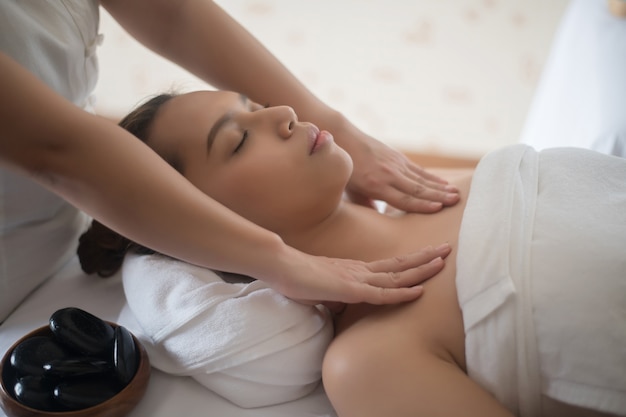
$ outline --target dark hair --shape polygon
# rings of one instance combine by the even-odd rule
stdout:
[[[88,274],[95,273],[102,277],[109,277],[116,273],[121,267],[126,253],[130,252],[142,254],[155,254],[155,251],[132,241],[110,229],[94,219],[87,231],[80,236],[77,252],[82,270]],[[145,143],[147,142],[153,122],[162,105],[177,95],[175,94],[160,94],[146,101],[120,120],[119,125]],[[176,162],[167,158],[163,158],[177,170],[181,170]]]

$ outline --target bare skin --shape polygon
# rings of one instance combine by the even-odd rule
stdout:
[[[352,171],[352,161],[345,150],[335,144],[332,135],[307,122],[301,122],[292,107],[282,106],[265,108],[236,93],[222,92],[196,92],[174,98],[160,107],[146,143],[164,157],[179,161],[182,174],[202,191],[249,220],[278,234],[284,241],[305,253],[336,258],[352,258],[365,262],[384,256],[402,262],[407,251],[430,245],[426,252],[433,260],[420,268],[433,268],[441,272],[417,288],[423,288],[421,299],[396,306],[350,305],[337,318],[337,335],[326,354],[323,366],[323,380],[328,396],[340,417],[436,416],[511,417],[511,413],[466,374],[463,319],[457,299],[456,278],[456,250],[462,217],[470,190],[472,170],[440,173],[459,185],[462,201],[435,214],[400,213],[386,214],[346,201],[344,192]],[[545,416],[603,415],[573,408],[545,397],[541,405]],[[402,280],[401,274],[391,274],[391,280]]]
[[[361,131],[342,115],[319,100],[252,36],[213,1],[123,0],[102,0],[102,4],[128,32],[150,49],[180,65],[217,88],[241,92],[259,103],[288,104],[304,119],[332,132],[340,145],[350,153],[355,163],[355,174],[348,185],[347,192],[354,201],[367,204],[375,197],[403,210],[426,213],[440,211],[443,207],[456,204],[459,198],[456,188],[412,162],[401,153],[390,148]]]
[[[9,57],[0,53],[0,134],[0,165],[30,177],[111,228],[158,251],[198,265],[248,275],[263,280],[280,292],[292,298],[310,303],[329,302],[360,302],[385,303],[406,301],[420,297],[421,290],[412,286],[438,272],[435,268],[424,270],[420,265],[439,255],[432,253],[415,253],[402,263],[389,260],[367,265],[360,261],[316,258],[290,247],[275,233],[269,232],[225,208],[192,185],[151,150],[127,132],[109,121],[83,111],[58,95]],[[394,281],[389,278],[396,275],[401,279]]]
[[[427,246],[436,246],[440,257],[447,257],[445,267],[437,276],[424,284],[424,292],[420,300],[392,307],[378,307],[366,304],[350,305],[337,320],[337,336],[327,353],[324,363],[323,380],[330,399],[341,417],[438,415],[507,416],[512,415],[465,374],[464,329],[455,286],[455,253],[449,247],[456,247],[466,200],[435,214],[386,215],[346,201],[341,197],[351,173],[352,163],[346,152],[334,144],[332,136],[309,123],[300,122],[293,109],[285,106],[266,108],[233,93],[197,92],[174,98],[163,106],[157,116],[147,143],[160,154],[180,161],[183,175],[201,190],[237,213],[278,234],[288,244],[310,254],[369,261],[385,257],[401,257],[408,251]],[[468,196],[472,171],[458,171],[448,177],[457,184],[463,196]],[[428,265],[440,268],[443,261],[437,258]],[[211,137],[211,150],[207,152],[207,137]],[[450,246],[439,246],[439,242],[449,242]]]
[[[37,64],[20,51],[22,43],[14,43],[16,53],[0,50],[0,166],[31,179],[108,226],[137,241],[169,255],[206,267],[250,275],[262,280],[289,297],[310,303],[325,302],[356,302],[391,303],[416,299],[422,293],[417,288],[398,288],[401,284],[388,278],[397,274],[404,278],[402,285],[411,286],[430,276],[419,268],[425,258],[418,254],[402,264],[388,260],[372,265],[356,261],[316,258],[289,247],[277,236],[236,215],[201,193],[148,149],[112,123],[83,111],[42,83],[26,67]],[[212,1],[180,0],[101,0],[101,5],[139,42],[214,86],[240,91],[262,103],[289,103],[308,119],[335,132],[337,139],[353,156],[357,170],[351,181],[350,196],[366,205],[371,198],[382,199],[406,211],[433,212],[459,201],[455,187],[428,173],[399,153],[361,131],[340,113],[320,101],[244,28]],[[42,71],[51,71],[52,79],[65,79],[58,71],[65,71],[64,59],[56,56],[47,63],[39,66]],[[75,26],[89,28],[94,40],[97,28],[68,20],[68,33]],[[15,197],[15,204],[31,204],[23,195]],[[70,79],[63,83],[68,91],[73,90]],[[35,218],[33,226],[43,231],[40,221]],[[19,55],[26,59],[21,65],[15,60]],[[77,231],[76,226],[67,224],[67,230]],[[83,53],[82,44],[78,44],[78,56]],[[86,96],[73,98],[78,102],[83,102]]]
[[[411,302],[388,308],[362,304],[349,306],[336,320],[337,335],[326,354],[323,371],[324,387],[340,417],[361,416],[511,416],[509,412],[477,384],[466,375],[463,322],[456,291],[456,254],[453,250],[446,260],[446,265],[438,276],[424,284],[425,291],[419,302]],[[457,247],[459,228],[466,201],[463,197],[458,205],[431,216],[409,214],[387,217],[369,213],[351,215],[367,226],[369,236],[359,236],[336,250],[327,249],[338,256],[356,256],[365,259],[376,254],[398,255],[408,248],[446,240],[453,247]],[[468,196],[472,170],[458,170],[439,173],[457,184],[462,196]],[[360,208],[354,207],[353,211],[360,212]]]

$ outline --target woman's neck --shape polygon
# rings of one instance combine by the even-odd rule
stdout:
[[[321,222],[299,232],[282,236],[286,243],[304,252],[316,255],[341,258],[368,260],[380,259],[382,253],[389,253],[393,251],[387,246],[394,241],[393,235],[397,233],[398,220],[385,215],[369,208],[342,201],[334,212]]]
[[[304,252],[324,256],[369,261],[404,255],[429,245],[436,246],[448,241],[455,248],[472,178],[472,170],[453,170],[446,176],[458,186],[462,197],[459,203],[432,214],[411,213],[391,217],[369,208],[342,201],[337,205],[331,214],[302,230],[280,235],[286,243]]]

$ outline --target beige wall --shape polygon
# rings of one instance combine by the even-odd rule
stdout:
[[[516,142],[556,27],[569,0],[221,0],[220,4],[254,34],[320,97],[349,116],[359,127],[390,145],[403,150],[465,156],[478,156],[494,148]],[[184,90],[208,87],[187,73],[144,50],[126,36],[103,10],[101,32],[106,35],[101,50],[101,81],[97,88],[99,112],[113,116],[121,115],[146,96],[172,87]]]

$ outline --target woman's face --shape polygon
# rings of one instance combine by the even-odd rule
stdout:
[[[331,214],[339,204],[345,186],[352,172],[352,161],[346,152],[335,144],[330,134],[309,123],[299,122],[292,108],[284,106],[265,108],[236,93],[226,92],[203,91],[178,96],[164,104],[157,114],[148,142],[159,154],[172,156],[182,165],[184,176],[205,193],[250,220],[277,233],[292,231],[318,223]]]

